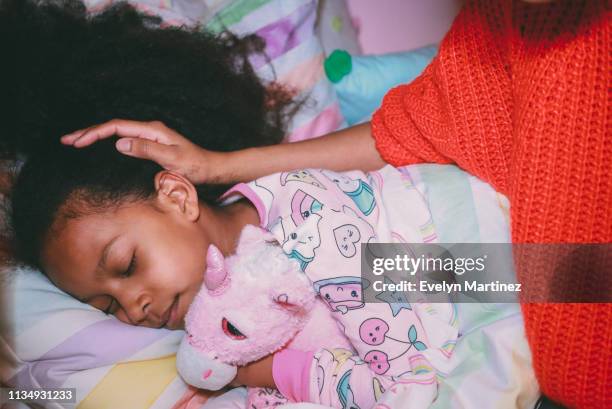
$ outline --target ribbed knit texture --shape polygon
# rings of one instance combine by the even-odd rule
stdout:
[[[612,147],[611,94],[612,46],[611,13],[604,1],[557,1],[542,5],[484,0],[468,1],[440,46],[439,55],[414,83],[391,89],[371,121],[378,151],[386,161],[397,166],[423,162],[454,163],[491,184],[510,199],[513,243],[612,243]],[[566,406],[582,408],[612,408],[612,304],[523,304],[527,337],[532,351],[534,368],[543,393]],[[535,274],[532,266],[537,257],[521,257],[515,254],[519,279],[529,291],[556,292],[561,284],[565,293],[572,291],[572,280],[577,276],[595,286],[612,276],[609,259],[592,277],[580,277],[580,271],[545,269]]]

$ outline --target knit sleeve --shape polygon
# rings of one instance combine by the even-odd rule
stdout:
[[[611,13],[605,1],[532,3],[482,0],[466,0],[465,5],[440,47],[438,56],[417,81],[391,90],[372,119],[372,133],[381,156],[395,166],[425,161],[451,161],[508,196],[511,203],[512,237],[514,243],[612,243],[612,197],[610,119]],[[601,354],[612,349],[612,309],[609,304],[581,303],[522,303],[526,332],[533,358],[533,366],[542,392],[565,406],[591,408],[612,407],[611,354]],[[518,254],[515,259],[519,280],[525,289],[568,295],[586,288],[605,294],[610,269],[589,267],[589,274],[582,274],[567,263],[542,263],[540,258]],[[574,262],[586,265],[577,255]]]
[[[446,163],[454,162],[439,149],[439,143],[443,141],[448,132],[442,118],[441,106],[444,102],[436,87],[434,73],[438,64],[437,57],[416,80],[410,84],[398,86],[387,93],[381,106],[373,116],[371,126],[377,149],[385,161],[395,166],[400,166],[423,162]]]
[[[478,2],[468,1],[440,45],[438,54],[420,76],[412,82],[392,89],[384,98],[381,106],[373,116],[371,126],[377,149],[384,160],[397,167],[417,163],[452,163],[494,185],[500,191],[504,191],[511,150],[507,143],[511,134],[512,91],[509,58],[511,35],[508,27],[511,21],[508,2]]]

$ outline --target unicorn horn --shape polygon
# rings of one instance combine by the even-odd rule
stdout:
[[[218,288],[223,283],[227,276],[227,272],[225,268],[224,258],[221,252],[214,244],[210,244],[207,253],[207,266],[204,279],[204,283],[208,290],[212,291]]]

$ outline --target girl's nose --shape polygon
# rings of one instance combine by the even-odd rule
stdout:
[[[150,309],[152,302],[151,297],[145,294],[141,294],[137,296],[131,295],[132,296],[126,295],[129,297],[122,305],[129,321],[133,325],[147,325],[145,324],[157,325],[156,319],[160,319],[160,317],[152,317]]]

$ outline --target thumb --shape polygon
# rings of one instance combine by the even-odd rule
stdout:
[[[120,138],[116,143],[116,149],[120,152],[126,155],[154,161],[163,166],[163,162],[165,162],[169,155],[171,150],[175,148],[175,146],[162,144],[149,140],[137,138]]]

